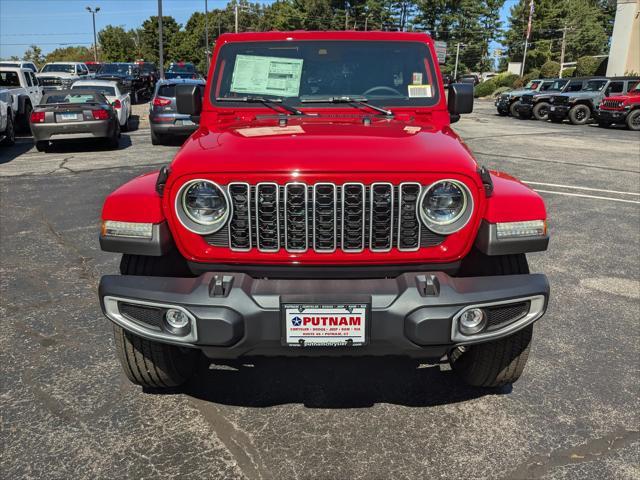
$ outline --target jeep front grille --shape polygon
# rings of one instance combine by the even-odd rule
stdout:
[[[609,108],[614,109],[618,109],[622,108],[623,104],[623,101],[617,100],[606,100],[602,102],[601,107]]]
[[[375,183],[369,186],[358,183],[346,183],[342,185],[323,183],[312,185],[296,182],[282,186],[272,183],[260,183],[254,186],[246,183],[231,183],[226,187],[233,206],[233,213],[227,226],[218,232],[204,237],[210,245],[229,248],[240,253],[256,248],[262,252],[278,252],[281,248],[292,253],[301,253],[312,250],[318,253],[329,253],[339,250],[348,253],[358,253],[368,249],[373,252],[389,252],[394,246],[402,251],[412,251],[441,244],[445,237],[422,227],[416,212],[422,186],[417,183],[403,183],[398,186],[387,183]]]

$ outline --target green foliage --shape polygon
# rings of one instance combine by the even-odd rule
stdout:
[[[548,61],[541,67],[540,71],[540,75],[544,78],[556,78],[559,76],[560,68],[560,63],[553,61]]]
[[[570,68],[563,69],[562,72],[562,77],[565,78],[572,77],[576,75],[574,73],[576,69],[575,67],[568,67]]]
[[[158,20],[158,16],[152,16],[144,21],[139,32],[139,48],[142,60],[153,62],[157,64],[159,60]],[[175,46],[175,38],[180,30],[180,26],[172,16],[163,16],[163,49],[165,64],[169,63],[173,60],[180,60],[174,56],[171,46]]]
[[[497,86],[494,80],[490,79],[475,86],[474,91],[474,97],[478,98],[479,97],[484,97],[492,95],[495,90],[496,90]]]
[[[108,25],[98,33],[98,39],[100,47],[100,60],[106,62],[129,62],[135,60],[136,47],[136,43],[133,36],[133,31],[126,32],[121,26]]]
[[[590,76],[595,75],[603,59],[590,56],[583,56],[585,57],[580,57],[577,61],[575,72],[575,76]]]
[[[62,62],[66,61],[73,62],[77,62],[94,61],[94,51],[84,46],[68,46],[70,47],[58,48],[46,55],[45,60],[46,63],[53,62]]]
[[[520,76],[508,72],[504,72],[493,78],[496,83],[497,87],[504,87],[513,88],[514,82],[518,80]]]
[[[492,96],[496,97],[497,96],[505,92],[512,90],[512,88],[504,86],[503,87],[499,87],[493,92]]]
[[[523,77],[523,81],[525,86],[529,81],[537,79],[542,78],[541,72],[537,69],[533,69]]]
[[[42,50],[36,45],[32,45],[24,52],[23,59],[26,61],[30,61],[34,62],[39,69],[43,66],[45,62],[45,58],[42,54]]]
[[[563,29],[567,27],[565,61],[574,61],[581,56],[604,54],[608,53],[608,43],[615,15],[615,3],[607,0],[536,0],[529,49],[527,55],[527,68],[539,68],[549,60],[560,61]],[[506,46],[506,53],[510,61],[522,61],[529,10],[529,0],[520,0],[510,8],[509,28],[505,33],[502,43]]]

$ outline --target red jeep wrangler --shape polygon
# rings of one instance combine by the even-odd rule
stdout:
[[[629,129],[636,131],[640,130],[640,81],[625,95],[605,98],[601,103],[596,113],[596,116],[599,126],[607,128],[614,124],[626,124]]]
[[[204,96],[190,84],[177,90],[178,111],[191,115],[200,125],[168,167],[132,180],[108,196],[102,212],[101,249],[122,254],[121,274],[101,278],[99,294],[103,312],[114,324],[118,356],[130,381],[148,387],[172,387],[182,384],[194,373],[199,355],[220,360],[254,356],[365,356],[400,355],[437,361],[446,360],[472,386],[497,387],[517,380],[525,367],[535,321],[545,313],[550,289],[544,274],[530,274],[525,253],[547,249],[546,208],[540,196],[514,178],[479,166],[472,154],[449,125],[473,108],[473,85],[452,84],[446,97],[432,40],[426,34],[371,32],[273,32],[222,35],[217,42]]]

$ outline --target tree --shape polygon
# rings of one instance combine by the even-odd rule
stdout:
[[[23,59],[26,61],[30,61],[34,62],[39,69],[43,66],[45,62],[45,58],[42,54],[42,50],[36,45],[31,45],[25,52],[23,55]]]
[[[123,27],[109,25],[98,32],[98,39],[101,51],[101,60],[108,62],[129,62],[135,60],[136,44],[130,32],[125,31]]]
[[[159,61],[158,19],[158,16],[152,16],[143,22],[142,27],[139,34],[140,42],[139,50],[144,60],[156,63]],[[163,46],[165,63],[169,63],[175,58],[170,46],[175,45],[174,38],[178,33],[180,29],[180,24],[178,24],[172,16],[163,16]]]
[[[68,46],[70,47],[58,48],[47,54],[45,59],[47,63],[61,61],[78,62],[93,61],[94,57],[93,50],[83,46]]]

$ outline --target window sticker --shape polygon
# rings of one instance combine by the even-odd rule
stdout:
[[[231,83],[231,91],[235,93],[243,93],[272,95],[284,97],[297,97],[300,89],[303,59],[241,55],[237,55]]]
[[[409,98],[428,98],[432,97],[432,90],[431,85],[408,85],[408,94]]]
[[[423,83],[423,74],[420,72],[414,72],[412,75],[412,84],[415,85],[422,85]]]

